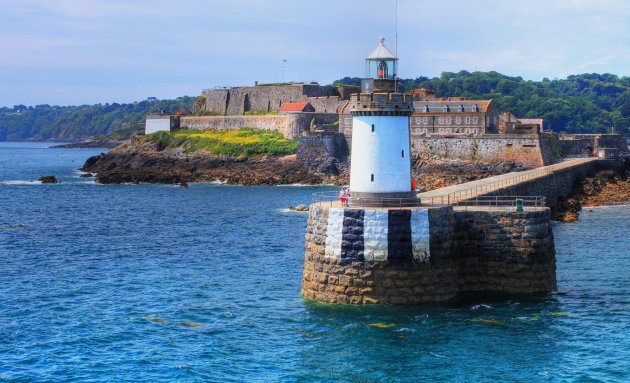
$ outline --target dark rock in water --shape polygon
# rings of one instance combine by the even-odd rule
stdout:
[[[42,176],[37,180],[45,184],[52,184],[57,183],[59,182],[55,176]]]
[[[105,153],[100,153],[99,155],[93,156],[87,159],[82,169],[90,167],[95,165],[98,161],[103,159],[106,156]]]
[[[16,224],[18,225],[13,225],[0,227],[0,231],[27,231],[31,229],[27,226],[23,224]]]
[[[292,205],[288,206],[288,209],[294,211],[309,211],[309,207],[305,205],[291,206]]]
[[[96,176],[91,173],[84,173],[86,174],[82,174],[81,173],[80,178],[91,178]]]
[[[188,183],[185,181],[183,180],[179,182],[178,186],[184,188],[185,188],[189,187]]]

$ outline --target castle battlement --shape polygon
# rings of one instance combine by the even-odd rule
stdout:
[[[376,115],[399,116],[410,116],[414,111],[413,98],[410,94],[394,93],[361,93],[357,94],[352,94],[350,98],[350,113],[355,116]]]

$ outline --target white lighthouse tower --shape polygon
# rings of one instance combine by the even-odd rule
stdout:
[[[385,45],[382,37],[379,45],[366,59],[366,79],[362,80],[361,94],[351,94],[350,111],[353,117],[350,183],[351,199],[366,206],[391,206],[401,204],[404,200],[404,205],[415,205],[419,203],[412,189],[409,123],[409,117],[413,112],[413,100],[411,95],[396,92],[397,59]]]

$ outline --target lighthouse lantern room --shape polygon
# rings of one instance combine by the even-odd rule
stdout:
[[[384,44],[385,39],[381,36],[379,46],[373,50],[371,54],[366,59],[366,77],[376,79],[386,79],[393,80],[397,73],[397,65],[398,59]]]

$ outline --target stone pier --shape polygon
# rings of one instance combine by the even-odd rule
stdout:
[[[450,206],[404,209],[362,209],[344,208],[312,204],[307,228],[302,293],[304,297],[324,302],[346,304],[413,304],[450,301],[467,294],[524,294],[547,293],[555,290],[555,252],[548,208],[531,209],[524,212],[505,211],[461,210]]]

